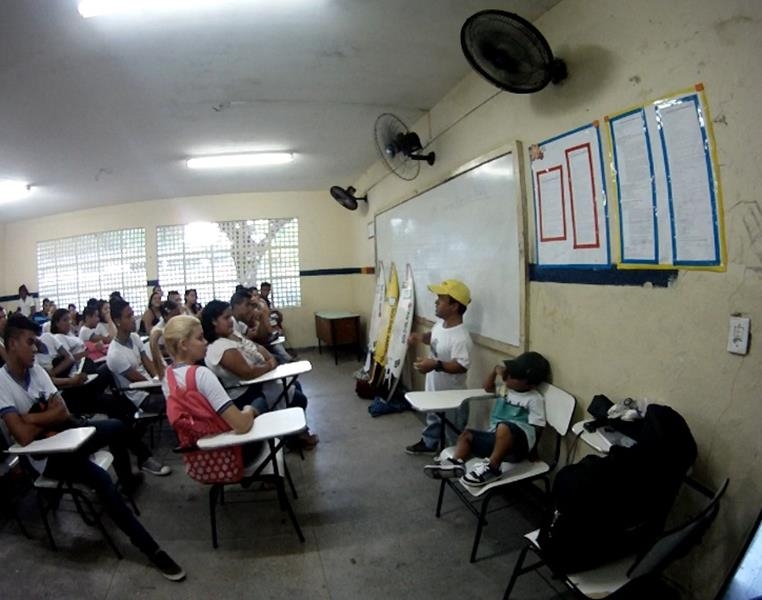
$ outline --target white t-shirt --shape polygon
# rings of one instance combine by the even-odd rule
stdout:
[[[16,413],[23,415],[28,413],[41,396],[47,399],[58,391],[51,379],[41,366],[35,364],[27,370],[24,382],[20,383],[11,375],[6,365],[0,369],[0,418],[9,413]],[[37,460],[29,456],[32,466],[41,474],[46,464],[46,459]]]
[[[97,335],[103,337],[110,337],[109,328],[107,324],[103,322],[99,322],[96,326],[94,332]]]
[[[66,349],[62,344],[60,340],[57,339],[55,335],[48,332],[49,333],[43,333],[39,338],[40,341],[44,346],[35,356],[36,363],[43,367],[46,371],[53,367],[53,361],[56,357],[65,355]]]
[[[260,365],[265,363],[265,359],[258,349],[255,343],[234,333],[236,339],[226,338],[219,338],[208,346],[205,361],[207,367],[218,377],[222,380],[222,384],[227,388],[231,388],[240,382],[240,378],[236,375],[224,368],[221,364],[222,357],[226,351],[231,350],[239,351],[249,365]],[[229,391],[231,397],[236,398],[245,392],[246,388],[234,388]]]
[[[89,328],[83,325],[79,329],[79,338],[82,342],[86,342],[91,341],[91,338],[96,335],[97,325],[95,329]]]
[[[85,346],[83,341],[73,335],[59,333],[57,334],[53,334],[55,338],[61,342],[61,343],[72,356],[78,353],[85,351]]]
[[[472,343],[469,332],[463,324],[448,328],[443,327],[443,321],[438,320],[431,329],[430,356],[435,359],[444,362],[456,361],[467,370],[470,366],[470,355],[472,348]],[[434,391],[466,388],[467,372],[453,374],[442,371],[431,371],[426,374],[425,385],[425,391]]]
[[[219,380],[210,369],[202,366],[197,368],[195,375],[195,381],[198,391],[204,396],[215,411],[220,414],[233,404],[230,397],[223,387]],[[170,366],[167,370],[171,369],[175,377],[178,387],[185,389],[187,373],[190,365],[180,365],[178,366]],[[167,399],[170,393],[169,386],[166,375],[162,382],[162,390]]]
[[[127,372],[134,368],[148,380],[151,376],[146,371],[142,363],[142,357],[145,353],[144,345],[136,333],[131,333],[126,345],[115,339],[110,343],[107,353],[107,366],[114,376],[119,387],[123,389],[127,388],[131,382],[124,376]],[[140,390],[131,390],[123,392],[138,408],[149,394]]]
[[[498,397],[492,411],[490,419],[490,431],[495,431],[498,423],[503,422],[510,422],[521,428],[526,435],[529,449],[533,448],[536,442],[536,431],[534,426],[542,427],[546,425],[544,397],[536,388],[522,392],[510,389],[502,382],[497,391]]]
[[[30,314],[34,313],[36,308],[36,303],[34,299],[31,295],[27,295],[23,301],[19,296],[18,303],[18,307],[25,316],[30,316]]]

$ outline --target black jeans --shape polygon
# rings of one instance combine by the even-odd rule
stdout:
[[[127,398],[120,393],[107,396],[103,393],[112,384],[112,376],[105,364],[98,367],[97,372],[98,377],[89,384],[63,389],[62,395],[69,411],[75,415],[103,413],[110,418],[119,420],[127,426],[126,441],[126,446],[136,456],[139,466],[152,456],[150,449],[142,440],[147,426],[143,424],[136,426],[134,417],[136,410],[135,405]]]
[[[82,483],[93,489],[114,523],[125,533],[136,547],[150,557],[160,547],[135,516],[117,490],[108,472],[90,461],[90,454],[107,445],[114,457],[113,465],[119,479],[124,481],[131,476],[130,463],[125,444],[126,440],[126,427],[116,419],[108,419],[93,422],[88,424],[96,428],[95,434],[77,451],[73,453],[51,455],[46,462],[45,475],[57,479],[61,479]]]

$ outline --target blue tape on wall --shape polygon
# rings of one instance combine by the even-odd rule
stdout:
[[[538,268],[536,264],[529,264],[529,280],[537,282],[549,282],[596,285],[642,286],[648,283],[656,287],[666,287],[678,277],[678,270],[671,270],[655,269],[619,270],[615,268],[595,269],[585,269],[542,266]]]

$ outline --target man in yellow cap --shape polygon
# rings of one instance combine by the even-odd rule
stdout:
[[[414,362],[414,369],[426,374],[425,391],[434,391],[466,388],[466,377],[470,362],[472,343],[469,333],[463,324],[463,316],[471,300],[469,288],[461,281],[450,279],[435,285],[428,285],[429,290],[436,294],[435,313],[439,319],[433,326],[431,331],[423,334],[413,333],[408,339],[409,344],[423,343],[430,345],[430,355],[426,358],[417,358]],[[433,455],[437,453],[443,425],[436,413],[427,413],[426,418],[427,425],[423,430],[419,442],[405,448],[406,453]]]

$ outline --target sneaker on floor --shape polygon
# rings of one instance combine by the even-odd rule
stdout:
[[[416,444],[406,447],[405,450],[406,453],[412,455],[428,455],[433,456],[437,454],[437,450],[436,446],[433,448],[429,448],[421,438]]]
[[[140,465],[140,469],[153,475],[160,476],[165,476],[171,474],[171,469],[168,465],[163,465],[153,457],[149,457],[145,462]]]
[[[500,469],[494,470],[490,467],[489,462],[485,462],[478,465],[471,471],[462,478],[463,482],[472,486],[483,486],[502,477],[502,473]]]
[[[426,465],[424,468],[424,474],[434,479],[447,479],[464,477],[465,471],[465,464],[463,460],[448,458],[437,464]]]
[[[178,582],[182,580],[186,577],[186,574],[182,567],[175,562],[165,551],[159,549],[150,559],[154,566],[155,566],[159,569],[163,576],[169,580]]]

